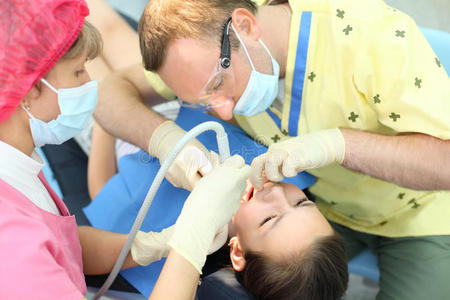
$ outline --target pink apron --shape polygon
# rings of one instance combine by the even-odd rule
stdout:
[[[60,216],[42,210],[20,192],[0,179],[0,259],[2,263],[0,271],[0,299],[81,299],[87,293],[83,272],[81,247],[75,217],[70,215],[66,206],[51,188],[41,172],[38,176],[53,199],[61,214]]]

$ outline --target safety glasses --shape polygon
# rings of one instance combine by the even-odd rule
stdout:
[[[190,103],[180,100],[178,100],[181,106],[188,107],[194,109],[206,110],[208,111],[214,108],[229,105],[230,101],[233,101],[232,98],[235,86],[234,73],[231,66],[229,31],[232,18],[229,18],[225,24],[222,36],[221,49],[220,57],[214,67],[213,73],[201,91],[195,103]]]

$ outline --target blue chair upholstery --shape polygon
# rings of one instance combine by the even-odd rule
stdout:
[[[236,299],[243,300],[254,300],[255,298],[242,287],[237,280],[234,275],[234,271],[227,269],[221,269],[203,278],[198,288],[196,298],[198,300],[208,300],[212,299],[217,300],[232,300]]]
[[[420,28],[429,43],[435,52],[442,64],[446,70],[447,74],[450,74],[450,33],[434,29],[426,28]]]
[[[379,270],[377,264],[378,261],[376,256],[368,249],[366,249],[351,260],[348,265],[349,269],[349,273],[357,274],[373,280],[378,282],[380,277]]]

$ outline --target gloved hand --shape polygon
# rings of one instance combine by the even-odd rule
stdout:
[[[304,170],[322,167],[335,162],[340,163],[344,162],[345,150],[345,142],[342,134],[340,130],[336,129],[323,130],[310,133],[271,145],[266,153],[259,156],[254,159],[251,165],[252,170],[250,178],[251,183],[258,189],[263,189],[263,171],[268,180],[276,182],[280,181],[285,177],[292,177]]]
[[[235,155],[213,170],[204,177],[198,181],[194,189],[186,201],[176,223],[174,232],[168,243],[174,250],[188,260],[201,274],[201,270],[205,262],[208,251],[218,230],[229,222],[240,206],[240,199],[246,187],[246,181],[250,174],[250,167],[246,165],[242,157]]]
[[[212,169],[210,161],[210,154],[206,148],[196,139],[192,139],[182,150],[178,155],[170,167],[166,175],[167,180],[176,187],[182,188],[191,191],[198,180]],[[160,164],[162,165],[175,144],[187,133],[181,128],[169,119],[156,128],[150,140],[148,151],[151,156],[156,157],[160,160]]]
[[[174,226],[169,226],[171,227],[166,228],[160,232],[148,232],[138,231],[131,247],[131,254],[134,261],[139,265],[146,266],[151,263],[159,260],[162,258],[167,256],[170,250],[169,246],[166,244],[172,235],[174,230]]]
[[[153,262],[158,261],[169,254],[170,249],[168,242],[174,231],[175,225],[170,226],[159,232],[148,232],[138,231],[131,247],[131,254],[134,261],[141,266],[146,266]],[[228,225],[225,225],[216,235],[212,244],[208,251],[208,255],[220,249],[226,242],[228,234]]]

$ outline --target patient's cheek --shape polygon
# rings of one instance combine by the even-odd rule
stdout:
[[[243,234],[248,233],[251,229],[255,227],[255,224],[254,224],[257,219],[257,212],[255,208],[252,209],[251,205],[248,205],[248,203],[243,203],[238,211],[234,217],[233,221],[235,226],[238,233]]]

